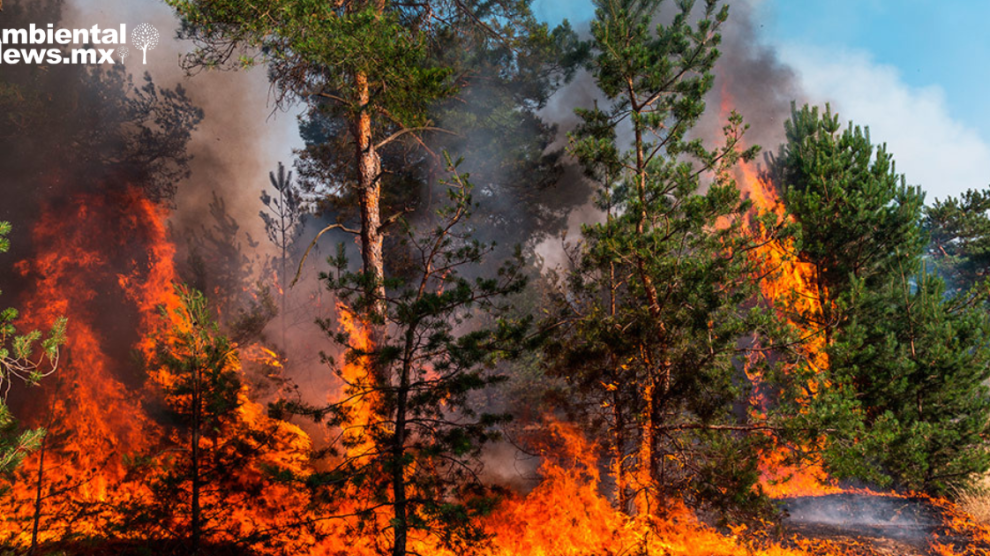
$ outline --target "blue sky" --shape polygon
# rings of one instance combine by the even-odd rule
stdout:
[[[795,1],[774,0],[763,2],[758,12],[761,20],[765,21],[764,37],[768,42],[814,45],[827,49],[868,51],[876,63],[897,68],[904,83],[912,87],[940,86],[943,90],[952,116],[961,120],[967,120],[990,140],[990,103],[987,99],[987,88],[990,83],[990,38],[985,26],[990,17],[990,2],[979,0],[833,0]]]
[[[794,68],[806,93],[814,103],[830,102],[845,120],[852,119],[858,124],[870,126],[874,142],[886,142],[909,183],[921,184],[930,199],[990,185],[990,101],[986,90],[990,84],[990,35],[984,27],[990,18],[990,2],[983,0],[744,0],[753,5],[761,42],[777,51],[780,58]],[[536,0],[533,5],[537,15],[553,23],[566,17],[576,24],[593,16],[590,0]]]

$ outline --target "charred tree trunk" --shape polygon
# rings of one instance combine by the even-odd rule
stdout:
[[[40,531],[40,523],[42,514],[43,490],[45,466],[45,458],[48,442],[48,433],[53,427],[55,420],[56,403],[62,383],[61,378],[55,382],[55,390],[52,395],[45,435],[42,437],[39,449],[39,459],[32,525],[32,533],[30,547],[28,551],[28,556],[33,556],[36,552],[38,544],[38,538]],[[68,351],[66,351],[66,361],[68,361]]]
[[[36,491],[32,529],[31,544],[27,555],[32,556],[36,553],[40,526],[43,485],[44,470],[47,434],[42,439],[39,449],[39,462],[37,478]]]
[[[411,377],[416,324],[411,324],[406,332],[405,343],[405,355],[403,359],[396,399],[395,429],[391,454],[392,462],[393,517],[394,536],[393,556],[405,556],[406,552],[408,533],[408,500],[406,488],[405,466],[403,462],[405,457],[405,446],[407,431],[407,408]]]
[[[201,389],[201,370],[197,368],[194,380],[193,393],[193,425],[191,433],[191,523],[191,545],[192,553],[195,554],[199,552],[201,521],[200,508],[200,477],[199,444],[200,438],[202,394]]]

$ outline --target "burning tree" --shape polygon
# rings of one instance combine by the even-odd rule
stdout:
[[[379,345],[368,341],[366,324],[333,335],[345,348],[343,365],[328,359],[346,385],[342,401],[316,413],[329,416],[344,430],[341,439],[345,453],[329,475],[344,478],[353,486],[336,495],[358,500],[363,526],[384,537],[389,552],[397,556],[421,552],[420,546],[440,545],[460,553],[485,537],[476,519],[489,511],[494,503],[479,477],[481,445],[497,437],[497,426],[508,417],[481,409],[475,394],[505,379],[489,370],[494,361],[515,355],[523,343],[528,320],[517,321],[506,317],[511,309],[511,297],[525,286],[519,260],[510,261],[491,277],[468,278],[493,248],[470,237],[471,184],[452,167],[448,206],[437,211],[435,219],[418,230],[407,228],[407,241],[417,255],[417,275],[408,282],[391,284],[386,306],[391,342]],[[363,289],[368,276],[348,271],[343,247],[334,261],[335,272],[324,277],[329,287],[359,312],[378,301]],[[329,331],[334,323],[323,323]]]
[[[179,290],[182,305],[170,316],[164,308],[163,317],[173,324],[168,336],[160,340],[154,367],[158,369],[156,376],[175,415],[186,432],[188,452],[185,467],[178,472],[189,479],[188,499],[190,522],[191,549],[198,552],[203,527],[201,493],[204,481],[212,482],[209,476],[225,470],[217,464],[218,451],[202,455],[203,444],[218,446],[218,435],[230,427],[238,403],[237,396],[241,386],[236,372],[237,364],[235,351],[229,340],[221,336],[207,309],[205,298],[200,293]],[[176,500],[176,496],[169,496],[170,501]]]
[[[672,498],[724,509],[741,506],[756,511],[757,452],[765,439],[766,417],[750,421],[734,409],[748,395],[740,371],[746,351],[739,346],[754,336],[776,338],[777,328],[770,312],[745,305],[758,294],[754,280],[759,270],[748,254],[757,244],[745,227],[749,203],[742,200],[730,171],[739,160],[753,158],[757,149],[742,150],[743,119],[734,113],[724,130],[726,143],[711,150],[686,137],[705,108],[703,97],[710,88],[721,28],[729,12],[716,1],[706,1],[701,17],[692,24],[691,3],[684,3],[669,25],[654,25],[659,0],[600,0],[592,28],[591,72],[609,101],[607,107],[577,110],[582,123],[571,136],[571,150],[598,185],[598,205],[605,215],[604,223],[584,227],[582,243],[574,250],[575,267],[558,295],[563,327],[552,352],[555,372],[570,379],[590,399],[594,418],[607,429],[620,509],[645,517],[659,514]],[[701,181],[704,174],[713,175],[710,185]],[[627,132],[633,146],[623,150]]]
[[[160,387],[174,425],[170,435],[179,455],[168,455],[171,450],[144,456],[156,464],[146,479],[156,497],[153,506],[129,508],[135,528],[151,528],[150,534],[158,539],[187,533],[190,551],[197,552],[205,542],[251,545],[257,543],[280,544],[293,537],[287,524],[295,522],[306,502],[299,493],[276,484],[274,474],[280,472],[302,475],[308,438],[293,426],[264,416],[259,405],[247,399],[236,345],[222,335],[202,293],[177,286],[179,306],[160,309],[165,325],[155,340],[154,357],[149,363],[152,380]],[[263,491],[279,496],[257,499],[256,493]]]

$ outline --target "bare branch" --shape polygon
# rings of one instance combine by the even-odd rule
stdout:
[[[334,229],[340,229],[348,233],[359,235],[360,231],[347,228],[343,225],[338,223],[326,227],[320,231],[312,241],[305,251],[304,254],[299,263],[297,271],[293,280],[290,285],[291,288],[299,281],[303,266],[310,252],[324,233]]]

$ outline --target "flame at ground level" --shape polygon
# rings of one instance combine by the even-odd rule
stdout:
[[[149,400],[167,374],[142,384],[133,376],[135,364],[122,363],[111,333],[126,338],[127,348],[150,358],[164,325],[156,309],[163,305],[172,313],[181,306],[175,291],[174,248],[168,241],[161,211],[132,189],[102,196],[83,196],[64,206],[50,207],[33,232],[38,255],[19,268],[35,280],[36,290],[25,306],[28,324],[39,328],[60,314],[69,317],[68,363],[53,377],[36,407],[34,422],[52,430],[44,450],[34,454],[24,466],[0,514],[0,541],[24,548],[30,544],[36,524],[40,543],[60,541],[71,554],[73,539],[89,538],[141,542],[149,532],[121,529],[127,509],[153,504],[156,494],[149,481],[180,456],[184,440],[149,409]],[[551,422],[545,431],[555,448],[543,454],[539,483],[530,493],[506,497],[481,523],[491,542],[472,548],[491,556],[692,555],[784,555],[850,553],[850,544],[796,538],[771,541],[764,531],[718,530],[704,523],[674,499],[662,516],[626,516],[603,491],[598,449],[571,426]],[[335,555],[380,553],[388,540],[363,529],[360,520],[321,514],[318,498],[300,484],[318,467],[310,458],[310,439],[293,424],[272,420],[243,388],[235,424],[242,431],[253,431],[245,450],[249,457],[205,495],[205,505],[215,509],[205,542],[235,544],[248,553]],[[150,529],[155,537],[182,543],[181,533],[188,530],[186,483],[181,483],[167,518]],[[975,541],[990,543],[990,532],[947,502],[933,499],[930,504],[943,510],[951,527]],[[792,480],[789,488],[771,492],[778,496],[828,492],[825,477],[812,473],[810,483]],[[440,548],[434,537],[414,533],[410,549],[422,555],[452,556],[457,552]],[[341,311],[341,323],[360,349],[370,348],[367,332],[347,311]],[[336,509],[336,516],[360,509],[366,497],[359,489],[347,493],[353,500]],[[931,549],[945,555],[966,553],[965,547],[935,538]],[[361,361],[351,361],[343,369],[347,381],[360,381],[366,371]],[[137,468],[125,458],[151,454],[158,468]],[[271,469],[290,470],[296,481],[274,481],[268,474]],[[214,449],[226,439],[214,436],[201,442],[202,450]],[[354,407],[357,420],[370,418],[367,407]],[[377,515],[377,528],[387,530],[388,514]],[[277,362],[276,355],[257,346],[251,350]],[[132,326],[131,334],[120,334],[123,325]]]

